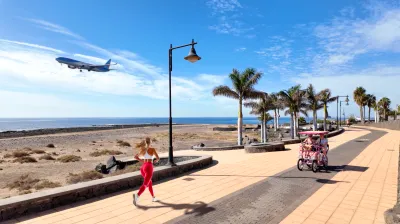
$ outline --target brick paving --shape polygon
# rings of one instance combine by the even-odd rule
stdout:
[[[387,132],[379,131],[374,131],[371,133],[341,145],[329,154],[329,158],[332,168],[330,172],[326,173],[325,171],[316,173],[309,171],[300,171],[295,167],[246,188],[210,204],[215,210],[202,216],[188,215],[172,220],[168,223],[267,223],[278,223],[289,214],[303,201],[309,197],[323,185],[336,185],[342,182],[330,179],[343,170],[358,170],[354,172],[361,172],[368,167],[350,166],[345,166],[353,160],[367,145],[383,136]],[[368,139],[368,141],[360,141],[363,139]]]
[[[287,146],[289,150],[280,152],[276,152],[253,154],[247,154],[242,150],[211,152],[198,152],[190,150],[177,152],[174,154],[210,154],[218,163],[211,167],[155,184],[154,189],[156,195],[161,201],[152,204],[150,194],[146,191],[140,199],[138,208],[132,205],[132,191],[122,192],[77,203],[15,220],[11,220],[10,223],[84,223],[164,223],[168,221],[179,222],[184,219],[197,221],[192,217],[201,218],[206,218],[215,214],[224,215],[221,209],[225,206],[218,202],[225,200],[232,200],[233,195],[241,194],[249,188],[253,188],[252,199],[246,195],[240,199],[243,204],[242,208],[246,209],[246,216],[251,217],[252,211],[259,211],[254,209],[263,205],[266,209],[270,203],[276,202],[277,207],[288,204],[286,198],[292,197],[297,191],[289,190],[298,185],[286,184],[294,180],[305,180],[316,186],[323,185],[320,190],[327,186],[338,186],[343,182],[332,182],[329,175],[334,175],[333,180],[344,172],[314,174],[310,171],[297,172],[297,176],[290,176],[290,170],[297,162],[298,144]],[[330,154],[334,155],[339,146],[355,139],[370,133],[370,131],[355,128],[351,128],[343,134],[329,139],[332,150]],[[287,206],[286,212],[274,213],[275,217],[267,217],[270,222],[285,218],[291,211],[296,209],[297,205],[308,201],[308,195],[293,201],[292,206]],[[254,188],[254,186],[261,186],[267,180],[271,181],[269,189],[280,200],[264,203],[268,198],[264,196],[269,193],[263,189]],[[248,223],[249,219],[233,218],[238,215],[231,213],[233,219]],[[273,188],[280,184],[285,184],[290,188],[285,189]],[[238,204],[230,203],[231,210],[237,209]],[[289,218],[294,217],[291,213],[284,221],[291,222]],[[389,198],[385,198],[381,203],[387,203]],[[313,175],[328,175],[323,178]],[[354,171],[358,173],[367,173],[371,168],[364,172]],[[257,198],[253,196],[258,194],[263,198]],[[225,219],[220,221],[225,223],[230,222]],[[361,145],[369,143],[357,142]],[[398,153],[398,149],[390,152]],[[256,214],[261,218],[265,215]],[[364,154],[362,152],[356,159]],[[330,162],[335,163],[331,157]],[[271,211],[274,206],[269,206]],[[316,194],[320,191],[316,189]]]

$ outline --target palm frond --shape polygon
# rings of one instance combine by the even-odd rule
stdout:
[[[239,99],[239,97],[238,93],[237,93],[228,87],[228,86],[221,85],[216,87],[213,90],[213,95],[216,96],[224,96],[229,98],[238,99]]]

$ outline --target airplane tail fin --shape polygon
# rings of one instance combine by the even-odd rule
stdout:
[[[111,63],[111,59],[110,59],[106,62],[105,66],[108,70],[109,68]]]

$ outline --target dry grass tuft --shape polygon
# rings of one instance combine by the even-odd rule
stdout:
[[[46,188],[54,188],[59,187],[62,185],[58,182],[52,182],[46,179],[43,180],[35,185],[34,187],[37,191],[38,190]]]
[[[34,179],[29,176],[29,174],[24,174],[26,175],[21,175],[18,179],[11,183],[7,184],[7,187],[10,189],[16,189],[19,191],[29,190],[33,188],[35,184],[36,184],[41,180],[37,179]]]
[[[36,149],[31,151],[34,153],[37,154],[42,154],[46,153],[44,150]]]
[[[76,162],[81,160],[82,158],[80,156],[72,155],[66,155],[59,157],[57,160],[64,163],[72,162]]]
[[[50,155],[48,154],[44,154],[46,155],[41,155],[43,156],[39,157],[39,160],[55,160],[55,158],[54,158]]]
[[[32,191],[30,190],[22,190],[24,191],[20,191],[19,194],[19,195],[23,195],[32,193]]]
[[[130,147],[131,146],[130,143],[127,142],[122,140],[117,140],[118,145],[121,146],[126,147]]]
[[[104,155],[117,155],[124,154],[120,151],[116,150],[109,150],[105,149],[107,150],[95,151],[89,154],[91,156],[96,157]]]
[[[67,178],[67,182],[71,184],[82,182],[99,179],[103,178],[103,175],[98,172],[93,170],[94,171],[86,171],[76,174],[70,173],[68,177]]]
[[[16,158],[29,156],[30,154],[28,152],[20,150],[19,150],[17,151],[16,151],[12,153],[12,157]]]
[[[51,148],[55,148],[55,145],[51,143],[49,144],[45,147]]]
[[[23,163],[35,163],[38,161],[34,158],[29,156],[23,156],[25,157],[20,157],[13,160],[14,163],[18,162],[22,164]]]

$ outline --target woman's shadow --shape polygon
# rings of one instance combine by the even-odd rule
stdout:
[[[201,216],[206,214],[215,210],[216,209],[212,207],[208,207],[208,206],[205,202],[198,201],[193,204],[174,204],[168,203],[161,201],[157,202],[162,205],[158,206],[145,206],[137,205],[137,208],[141,209],[147,211],[145,210],[156,208],[170,207],[174,210],[185,210],[185,215],[195,214],[195,216]]]

